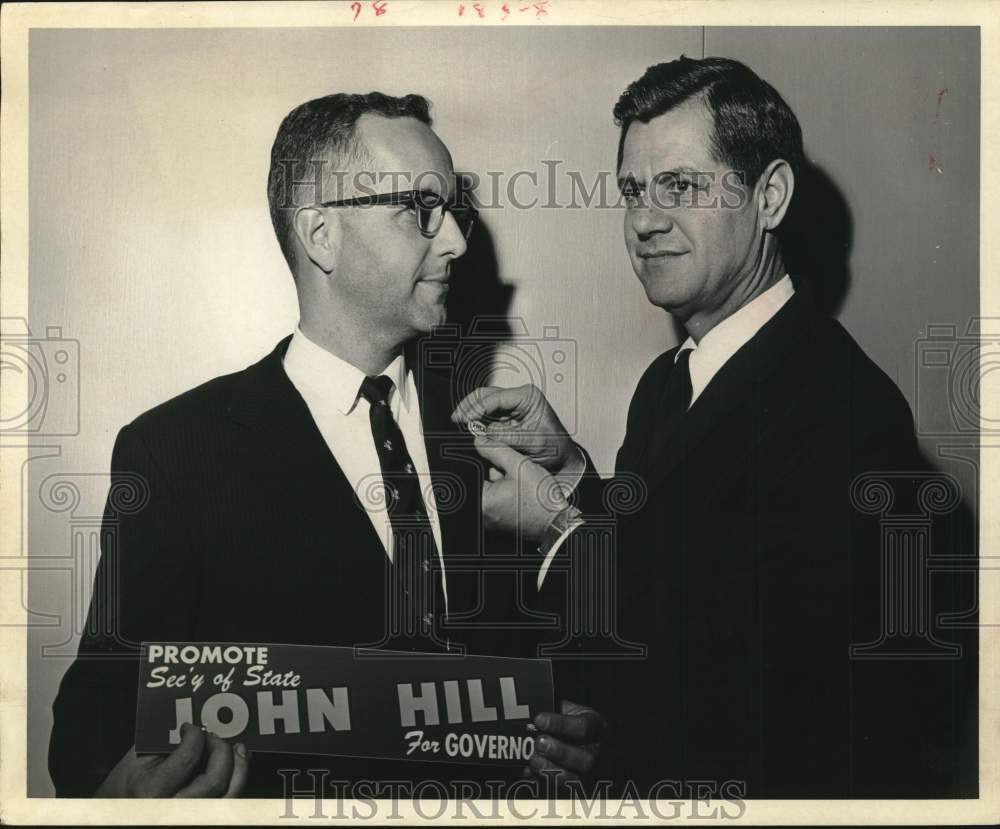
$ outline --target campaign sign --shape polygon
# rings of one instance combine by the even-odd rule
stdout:
[[[358,655],[353,648],[241,643],[143,643],[134,745],[138,754],[169,753],[180,741],[181,725],[192,722],[225,739],[242,742],[252,751],[485,764],[523,763],[534,751],[534,742],[525,725],[539,712],[553,710],[553,684],[550,660],[419,654],[388,656]]]

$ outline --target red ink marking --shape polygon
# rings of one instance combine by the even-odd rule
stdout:
[[[476,11],[479,18],[485,18],[485,13],[482,7],[482,3],[474,3],[473,6],[474,10]]]
[[[945,95],[949,93],[949,88],[944,88],[939,91],[937,98],[937,102],[935,118],[936,119],[939,117],[942,100]]]
[[[354,12],[354,21],[356,21],[362,10],[361,3],[356,0],[349,6]]]
[[[387,8],[387,0],[378,0],[372,3],[372,6],[375,12],[376,17],[383,16],[386,12]]]
[[[463,15],[465,10],[465,6],[463,4],[459,4],[458,9],[458,15],[461,16]]]
[[[533,3],[533,5],[536,10],[536,17],[547,16],[548,12],[546,8],[548,0],[540,0],[540,2]]]
[[[510,9],[508,4],[504,3],[501,7],[502,13],[503,11],[503,16],[500,20],[506,20],[510,13]]]

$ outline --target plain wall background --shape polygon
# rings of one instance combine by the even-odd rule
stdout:
[[[269,223],[265,187],[270,145],[282,116],[303,100],[336,91],[420,92],[432,100],[435,129],[452,151],[456,169],[471,172],[534,170],[544,179],[543,159],[590,176],[613,170],[617,133],[609,112],[619,93],[649,65],[681,55],[724,54],[744,60],[780,90],[802,121],[808,156],[824,170],[851,237],[841,256],[850,277],[837,316],[915,403],[914,347],[931,323],[965,324],[978,310],[979,42],[976,30],[907,29],[485,28],[471,29],[33,30],[30,59],[30,324],[36,335],[53,325],[80,344],[80,431],[73,437],[40,441],[60,451],[27,464],[27,525],[31,555],[66,560],[94,554],[85,549],[105,496],[111,449],[117,429],[151,406],[216,375],[241,369],[268,351],[298,320],[294,291]],[[601,469],[611,468],[635,382],[653,357],[677,341],[669,317],[649,305],[626,259],[618,210],[485,210],[487,272],[464,271],[466,306],[477,296],[510,299],[505,312],[522,319],[531,337],[551,327],[576,344],[576,372],[549,392]],[[32,575],[29,603],[36,624],[29,636],[29,794],[51,795],[45,759],[52,701],[75,644],[72,618],[85,610],[90,576],[75,583],[60,569]],[[59,513],[40,491],[55,474],[74,482],[80,503]],[[971,465],[940,461],[971,489],[975,479]],[[947,400],[921,398],[921,405],[944,411]]]

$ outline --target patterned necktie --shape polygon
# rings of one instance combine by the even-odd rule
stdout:
[[[667,376],[653,421],[653,426],[649,440],[649,450],[645,456],[645,472],[654,467],[657,458],[665,445],[672,441],[683,441],[682,427],[692,397],[692,386],[689,362],[693,349],[684,349],[678,354],[675,364]]]
[[[387,602],[387,627],[390,640],[396,649],[429,649],[428,641],[436,641],[435,621],[446,611],[438,564],[438,553],[430,522],[421,493],[420,480],[389,405],[389,397],[394,387],[391,377],[383,375],[364,379],[359,393],[370,403],[370,420],[373,438],[380,462],[386,507],[393,532],[393,565],[390,569]]]

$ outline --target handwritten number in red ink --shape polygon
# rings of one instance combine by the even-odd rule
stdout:
[[[372,2],[372,6],[375,12],[376,17],[383,16],[386,12],[387,0],[377,0],[376,2]]]
[[[485,18],[485,13],[482,7],[482,3],[474,3],[473,6],[479,18]]]
[[[362,10],[362,4],[356,0],[352,2],[350,7],[354,12],[354,21],[356,21]]]

